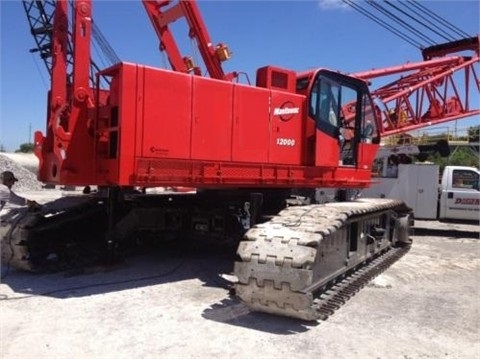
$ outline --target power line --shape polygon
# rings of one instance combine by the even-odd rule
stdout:
[[[378,18],[357,4],[352,0],[342,0],[342,2],[348,5],[354,9],[375,22],[387,30],[391,32],[404,40],[414,46],[420,48],[421,44],[414,39],[407,35],[399,31],[386,22]]]
[[[387,10],[376,2],[372,0],[367,0],[367,4],[373,7],[385,15],[401,26],[403,26],[406,30],[411,32],[412,34],[416,34],[416,36],[424,41],[429,42],[430,46],[435,44],[434,40],[430,38],[424,34],[413,27],[409,25],[403,20],[389,11]]]
[[[390,0],[367,0],[362,2],[353,0],[343,0],[341,1],[354,9],[410,44],[421,49],[429,46],[438,45],[445,42],[452,42],[456,39],[462,39],[470,37],[469,35],[430,10],[417,1],[411,0],[398,1],[394,2]],[[364,6],[360,4],[366,4],[372,8],[369,10]]]
[[[462,38],[469,37],[471,36],[446,20],[433,12],[429,10],[419,2],[416,2],[412,0],[408,0],[406,1],[410,3],[414,6],[419,10],[431,16],[437,20],[448,28],[455,32],[456,34]]]
[[[400,4],[408,9],[413,13],[418,16],[421,20],[420,23],[422,23],[425,27],[430,28],[424,24],[427,23],[436,28],[436,31],[440,32],[442,37],[445,36],[449,38],[449,42],[455,39],[455,37],[450,34],[446,31],[438,26],[438,23],[433,22],[431,18],[418,13],[418,10],[417,10],[413,8],[406,2],[399,2],[399,5]]]
[[[428,26],[423,22],[418,19],[415,18],[409,14],[399,8],[398,7],[387,0],[385,0],[385,3],[398,11],[422,26],[423,26],[430,30],[434,33],[438,35],[447,41],[452,41],[455,39],[453,38],[449,38],[443,35],[437,31],[433,28]],[[402,1],[397,3],[402,4]]]

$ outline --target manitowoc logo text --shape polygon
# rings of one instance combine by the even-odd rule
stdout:
[[[281,120],[286,122],[287,121],[291,120],[294,116],[295,115],[300,113],[300,108],[295,106],[292,102],[288,101],[277,107],[275,107],[273,113],[274,116],[279,116]]]
[[[274,111],[274,115],[285,115],[298,114],[299,112],[299,108],[275,108]]]

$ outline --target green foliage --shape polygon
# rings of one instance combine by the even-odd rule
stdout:
[[[466,147],[460,147],[451,153],[449,157],[442,157],[438,154],[436,154],[429,159],[431,161],[440,166],[440,170],[443,171],[444,167],[448,165],[467,166],[475,167],[480,169],[480,162],[479,155],[475,153],[470,149]]]
[[[6,152],[6,150],[3,144],[0,144],[0,154],[2,152]]]
[[[478,126],[473,126],[468,128],[468,141],[471,142],[479,142],[480,134],[480,125],[476,125]]]
[[[32,143],[24,143],[20,145],[19,149],[18,149],[14,152],[19,153],[32,153],[34,149],[34,144]]]

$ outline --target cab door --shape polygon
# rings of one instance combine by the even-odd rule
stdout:
[[[354,78],[326,70],[319,70],[310,88],[309,103],[309,116],[315,120],[317,130],[315,148],[315,165],[337,167],[347,170],[354,170],[358,168],[365,170],[370,170],[379,141],[375,115],[366,83]]]
[[[478,220],[480,215],[480,192],[478,188],[479,178],[479,173],[473,170],[467,169],[456,169],[452,171],[451,184],[447,190],[442,192],[441,201],[441,205],[443,208],[441,215],[442,218],[467,220]]]

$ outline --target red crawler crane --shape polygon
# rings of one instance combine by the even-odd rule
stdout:
[[[80,247],[85,251],[101,248],[116,255],[132,235],[160,238],[193,234],[196,238],[206,236],[220,240],[245,238],[238,246],[239,261],[235,262],[236,294],[253,309],[305,319],[317,319],[329,314],[348,293],[352,293],[378,270],[403,254],[396,246],[408,243],[410,211],[402,202],[394,200],[358,200],[346,203],[309,204],[309,198],[290,196],[292,189],[313,189],[317,187],[364,188],[370,184],[372,164],[379,146],[381,134],[397,133],[480,113],[468,97],[472,80],[478,91],[479,83],[474,67],[480,62],[478,38],[425,50],[426,60],[419,63],[349,75],[321,68],[305,72],[267,66],[257,70],[256,86],[235,83],[236,73],[225,74],[220,64],[231,56],[225,44],[213,46],[194,1],[142,1],[172,67],[172,71],[122,62],[97,72],[96,85],[89,84],[92,8],[90,0],[80,0],[73,3],[73,35],[68,32],[68,3],[61,0],[56,2],[51,47],[52,63],[46,135],[36,132],[35,151],[40,160],[39,179],[45,182],[68,185],[96,185],[108,188],[108,197],[88,196],[64,207],[65,201],[44,207],[43,211],[13,223],[3,255],[19,268],[39,270],[62,264],[79,255],[71,252]],[[181,55],[169,29],[169,24],[183,17],[188,21],[190,38],[195,38],[210,77],[204,77],[190,58]],[[137,187],[189,186],[198,188],[196,195],[148,196],[130,191]],[[370,93],[367,82],[371,79],[392,74],[403,76]],[[339,280],[365,264],[363,274],[339,286]],[[67,74],[69,48],[73,49],[72,81]],[[458,50],[474,50],[471,56],[445,56]],[[327,287],[332,292],[341,287],[340,296],[320,297]],[[465,71],[465,81],[457,82],[451,74]],[[101,79],[107,79],[108,87],[101,87]]]

